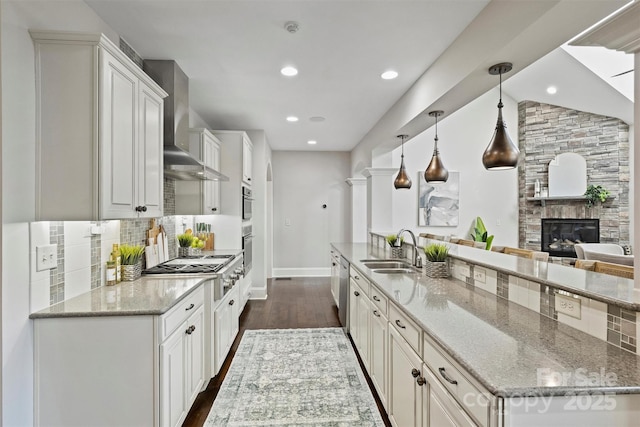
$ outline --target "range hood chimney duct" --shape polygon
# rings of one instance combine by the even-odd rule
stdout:
[[[189,97],[188,78],[174,60],[145,60],[143,64],[144,71],[168,93],[168,97],[164,101],[164,175],[169,178],[180,180],[209,180],[228,181],[228,177],[202,163],[189,150]]]

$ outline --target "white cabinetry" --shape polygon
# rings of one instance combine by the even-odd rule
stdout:
[[[423,391],[424,395],[423,402],[423,427],[474,427],[476,425],[469,417],[455,400],[451,396],[436,377],[432,373],[424,363],[422,373],[424,377]]]
[[[103,35],[97,34],[32,31],[36,55],[36,98],[38,113],[36,148],[36,220],[96,220],[163,216],[163,98],[168,95]]]
[[[339,307],[339,297],[340,275],[340,257],[338,253],[332,250],[331,253],[331,292],[336,305]]]
[[[388,348],[388,320],[386,316],[386,308],[379,307],[383,302],[386,306],[386,298],[382,297],[380,292],[372,285],[370,292],[373,304],[370,307],[370,322],[369,337],[370,349],[369,358],[370,364],[369,375],[376,389],[383,406],[387,408],[387,380],[388,364],[387,360]]]
[[[215,345],[215,364],[214,375],[219,372],[239,330],[239,300],[238,286],[234,286],[230,292],[221,300],[214,313],[215,319],[215,331],[214,335]]]
[[[253,162],[252,155],[253,147],[251,141],[247,138],[243,140],[243,149],[242,153],[243,165],[243,180],[247,185],[251,185],[252,178],[252,174]]]
[[[213,130],[212,132],[218,139],[221,143],[220,172],[228,177],[229,181],[224,181],[220,183],[220,199],[222,212],[226,215],[238,216],[242,216],[242,185],[247,186],[251,184],[251,176],[252,160],[250,159],[253,145],[245,131],[229,131]]]
[[[34,320],[34,364],[37,368],[34,377],[34,422],[36,426],[67,425],[122,426],[172,426],[181,425],[197,394],[205,384],[205,347],[208,339],[204,321],[204,288],[201,284],[164,315],[101,316],[54,318],[39,318]],[[108,290],[117,301],[120,287]]]
[[[422,398],[423,389],[418,383],[421,374],[422,362],[420,358],[406,342],[394,326],[389,326],[389,393],[387,399],[387,411],[391,424],[395,427],[418,427],[422,425],[422,413],[423,409]]]
[[[349,326],[349,331],[363,363],[368,372],[369,368],[369,345],[370,303],[367,296],[369,288],[369,284],[359,273],[355,268],[351,268],[350,287]]]
[[[183,215],[199,215],[218,214],[222,213],[220,205],[220,181],[176,181],[176,214]],[[190,151],[205,165],[217,171],[220,170],[220,165],[221,149],[220,142],[208,129],[199,128],[189,130]]]

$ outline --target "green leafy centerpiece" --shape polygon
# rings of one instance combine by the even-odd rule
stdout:
[[[145,249],[143,245],[132,245],[122,244],[119,249],[121,258],[122,280],[127,281],[132,281],[137,279],[141,276],[142,266],[142,259]]]
[[[604,203],[610,195],[609,191],[600,185],[589,185],[584,195],[586,198],[586,203],[588,207],[592,207],[599,202]]]
[[[492,242],[494,238],[494,235],[488,235],[488,232],[480,216],[476,217],[476,223],[474,228],[474,232],[470,234],[473,241],[478,242],[486,242],[486,250],[491,250]]]
[[[435,278],[444,278],[449,277],[450,274],[447,260],[448,258],[449,247],[445,244],[441,243],[432,243],[424,247],[424,251],[426,259],[425,264],[425,274],[430,277]]]

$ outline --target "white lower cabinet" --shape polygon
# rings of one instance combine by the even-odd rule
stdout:
[[[422,398],[423,388],[417,383],[421,376],[422,362],[420,358],[406,342],[402,336],[392,326],[388,328],[389,332],[389,393],[387,403],[387,411],[391,424],[396,427],[418,427],[422,425],[422,413],[423,409]]]
[[[380,399],[384,407],[387,407],[387,364],[388,320],[380,310],[375,307],[371,307],[369,341],[370,345],[369,352],[369,366],[370,364],[369,374]]]
[[[467,427],[477,426],[467,415],[461,407],[436,378],[426,365],[423,364],[422,374],[425,381],[423,387],[423,427]]]
[[[223,298],[215,310],[215,330],[214,334],[215,348],[215,364],[214,375],[219,372],[239,330],[239,297],[238,286],[234,286],[230,292]]]

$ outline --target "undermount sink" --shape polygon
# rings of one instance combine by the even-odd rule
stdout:
[[[377,269],[373,269],[372,272],[380,274],[400,274],[417,273],[417,271],[411,268],[381,268]]]
[[[396,261],[378,261],[374,262],[364,262],[365,266],[370,269],[387,269],[404,268],[408,268],[409,264],[404,262]]]

